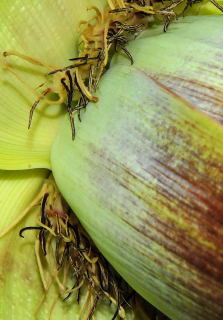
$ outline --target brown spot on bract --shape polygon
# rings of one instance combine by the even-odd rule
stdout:
[[[5,278],[6,274],[9,274],[13,269],[14,264],[14,260],[12,254],[10,252],[8,247],[6,246],[4,251],[1,252],[0,257],[0,282],[5,283]]]

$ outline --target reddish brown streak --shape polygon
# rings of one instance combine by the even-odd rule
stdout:
[[[223,90],[217,88],[200,81],[181,77],[168,74],[169,75],[162,74],[158,74],[155,78],[161,83],[172,90],[174,92],[183,96],[187,100],[191,103],[191,98],[197,98],[196,107],[203,110],[202,106],[202,102],[208,102],[209,108],[206,112],[222,123],[223,121]],[[204,94],[203,89],[206,89]]]

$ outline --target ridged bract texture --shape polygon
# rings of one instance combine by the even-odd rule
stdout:
[[[75,142],[71,142],[69,122],[67,118],[54,144],[51,157],[53,172],[60,190],[100,249],[113,265],[130,284],[149,301],[173,319],[207,320],[222,319],[223,315],[223,145],[223,129],[220,123],[205,113],[211,114],[213,109],[207,101],[210,94],[210,78],[202,75],[195,67],[201,62],[207,73],[212,75],[212,86],[222,96],[222,75],[219,81],[219,72],[223,69],[222,38],[222,17],[190,17],[170,27],[169,33],[163,35],[161,29],[154,30],[147,36],[129,46],[135,50],[135,63],[133,67],[125,65],[112,66],[102,80],[97,94],[101,100],[96,104],[90,104],[79,128]],[[203,83],[200,98],[192,99],[185,87],[172,82],[175,77],[185,76],[188,84],[190,79]],[[172,73],[170,80],[160,75]],[[181,68],[176,69],[176,64],[181,60]]]
[[[81,20],[89,19],[94,14],[93,10],[87,12],[86,8],[92,4],[91,0],[65,0],[49,0],[45,1],[33,0],[24,1],[20,0],[0,0],[0,7],[0,120],[0,169],[15,170],[37,168],[50,168],[50,148],[58,128],[61,119],[64,115],[64,109],[59,105],[48,105],[43,101],[39,104],[34,116],[31,129],[27,131],[28,121],[28,112],[40,93],[35,89],[42,83],[50,79],[44,76],[50,71],[46,68],[31,64],[24,60],[14,56],[3,57],[1,52],[13,50],[39,60],[43,63],[50,64],[60,67],[67,64],[69,58],[77,55],[77,43],[80,31],[79,24]],[[94,0],[94,5],[100,5],[99,8],[103,8],[105,0]],[[8,66],[19,76],[20,80],[8,70]],[[47,84],[51,86],[52,82]]]

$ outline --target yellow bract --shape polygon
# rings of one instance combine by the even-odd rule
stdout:
[[[49,157],[50,147],[60,124],[60,121],[64,114],[63,107],[54,105],[49,106],[45,103],[40,104],[34,116],[31,130],[27,130],[28,124],[29,110],[37,97],[34,93],[34,89],[47,80],[45,74],[49,72],[46,68],[29,64],[28,62],[17,57],[9,56],[0,60],[0,163],[0,168],[5,169],[13,169],[50,168]],[[77,56],[77,41],[79,37],[79,22],[84,19],[87,20],[94,13],[85,9],[92,4],[92,1],[86,0],[81,3],[77,0],[68,0],[64,2],[50,0],[41,2],[37,0],[30,0],[25,4],[18,0],[2,0],[0,4],[0,52],[14,50],[37,59],[44,63],[62,67],[67,64],[68,59]],[[101,8],[106,1],[98,1],[93,2]],[[15,76],[15,72],[19,79]]]

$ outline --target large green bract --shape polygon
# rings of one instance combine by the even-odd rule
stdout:
[[[130,45],[129,49],[135,58],[135,63],[132,67],[123,59],[119,60],[119,65],[111,67],[102,80],[97,94],[101,100],[96,104],[89,104],[86,114],[82,115],[83,121],[78,129],[76,140],[72,143],[68,118],[64,123],[54,144],[51,158],[53,171],[57,184],[68,202],[103,253],[127,281],[148,300],[173,319],[222,319],[223,313],[223,202],[223,130],[220,123],[198,109],[204,110],[221,121],[222,107],[222,83],[223,57],[222,50],[223,38],[221,17],[189,17],[171,26],[168,34],[163,34],[161,28],[151,31]],[[213,101],[216,97],[212,90],[218,94],[219,106]]]

